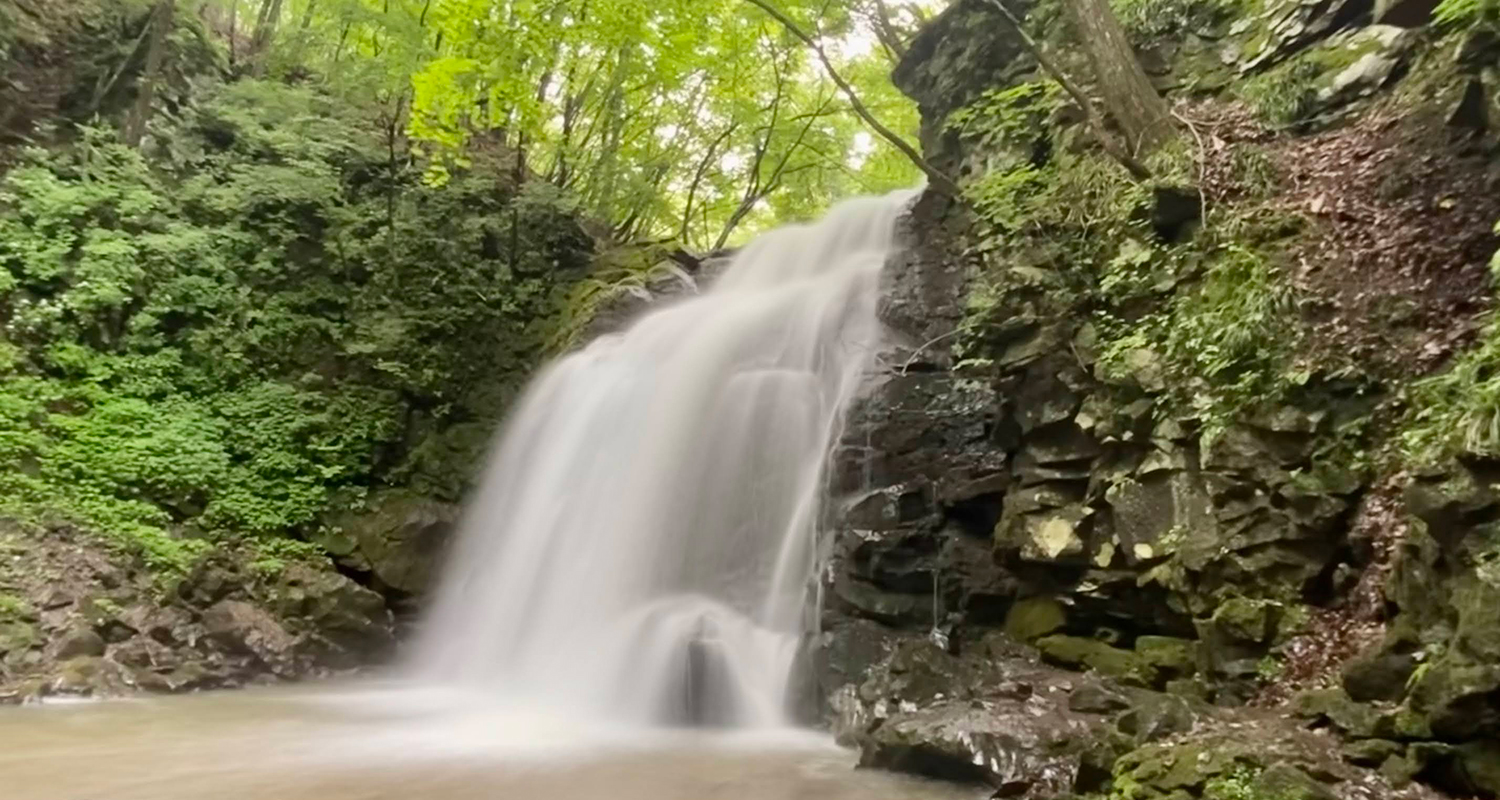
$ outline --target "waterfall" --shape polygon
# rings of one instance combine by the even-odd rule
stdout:
[[[762,236],[741,251],[709,291],[646,313],[622,334],[607,336],[549,366],[535,379],[502,432],[464,522],[416,651],[424,677],[472,685],[583,714],[648,724],[701,723],[756,727],[785,723],[788,676],[805,626],[824,469],[844,409],[879,344],[876,310],[881,269],[893,245],[895,223],[914,193],[844,202],[816,224],[785,227]]]

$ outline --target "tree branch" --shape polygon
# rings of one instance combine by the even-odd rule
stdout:
[[[804,31],[792,20],[765,0],[746,0],[765,12],[786,28],[790,33],[809,47],[818,58],[827,74],[849,101],[852,109],[872,130],[896,148],[926,174],[932,188],[950,196],[958,196],[959,190],[953,180],[926,160],[921,154],[901,137],[878,121],[863,103],[854,89],[839,73],[819,41]]]

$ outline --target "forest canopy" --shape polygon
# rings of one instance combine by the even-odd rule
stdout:
[[[754,229],[788,219],[808,217],[838,197],[912,185],[920,175],[910,162],[869,134],[808,48],[777,22],[745,0],[442,0],[217,0],[192,10],[227,41],[232,68],[282,80],[314,80],[341,97],[367,104],[373,114],[408,137],[429,183],[438,183],[469,162],[476,139],[505,148],[525,171],[568,191],[617,240],[676,238],[692,248],[721,247]],[[777,8],[826,45],[839,72],[886,125],[904,134],[915,133],[917,110],[886,77],[905,44],[936,3],[889,0],[783,1]]]

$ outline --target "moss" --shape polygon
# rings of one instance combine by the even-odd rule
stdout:
[[[13,594],[0,592],[0,620],[13,619],[28,619],[35,613],[30,604],[23,598]]]
[[[1175,679],[1192,676],[1196,671],[1198,662],[1197,643],[1191,640],[1160,636],[1140,636],[1135,643],[1135,652],[1159,674]]]
[[[1062,629],[1066,623],[1066,611],[1058,601],[1049,597],[1033,597],[1017,601],[1007,613],[1004,624],[1005,633],[1017,641],[1028,642],[1041,638]]]
[[[1320,105],[1321,95],[1331,84],[1335,76],[1367,55],[1381,51],[1383,46],[1377,36],[1339,37],[1303,52],[1266,72],[1241,83],[1236,90],[1263,121],[1276,125],[1289,126],[1305,122],[1316,113]]]
[[[1146,660],[1134,652],[1113,647],[1103,642],[1087,638],[1055,635],[1042,638],[1036,642],[1036,646],[1047,660],[1069,667],[1090,669],[1106,676],[1139,686],[1150,686],[1156,682],[1156,672]]]

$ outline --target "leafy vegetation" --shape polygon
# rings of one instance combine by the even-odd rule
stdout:
[[[1500,24],[1500,3],[1495,0],[1442,0],[1434,10],[1433,17],[1438,23],[1452,27],[1469,27],[1481,24]]]
[[[459,173],[442,189],[424,186],[417,171],[398,162],[352,111],[315,90],[246,80],[225,86],[161,135],[154,158],[122,145],[108,128],[82,128],[76,145],[26,151],[0,184],[0,311],[6,321],[0,392],[0,482],[7,513],[30,517],[55,513],[88,524],[141,551],[157,566],[180,568],[210,539],[232,532],[272,537],[313,525],[337,494],[348,502],[379,482],[400,480],[449,497],[460,492],[476,447],[466,423],[486,429],[540,352],[567,290],[586,263],[589,241],[572,221],[573,206],[549,186],[518,186],[475,171]]]
[[[1003,263],[1019,258],[1052,274],[1050,291],[1059,308],[1084,304],[1099,338],[1099,376],[1127,383],[1145,382],[1168,396],[1184,414],[1197,418],[1210,439],[1247,410],[1279,400],[1310,377],[1296,364],[1295,312],[1291,290],[1253,230],[1266,224],[1251,211],[1227,216],[1181,243],[1164,243],[1150,220],[1154,192],[1194,183],[1193,159],[1184,146],[1167,147],[1150,158],[1154,181],[1139,183],[1104,156],[1069,146],[1061,130],[1049,127],[1059,94],[1046,84],[1025,83],[987,95],[950,116],[947,126],[988,153],[995,164],[968,183],[965,194],[990,228],[981,249],[1000,250]],[[1275,178],[1263,155],[1250,152],[1230,165],[1248,197],[1263,193]],[[971,312],[977,320],[992,312],[982,301]],[[997,297],[1004,292],[992,289],[970,298]],[[992,279],[1014,283],[1013,273]]]

